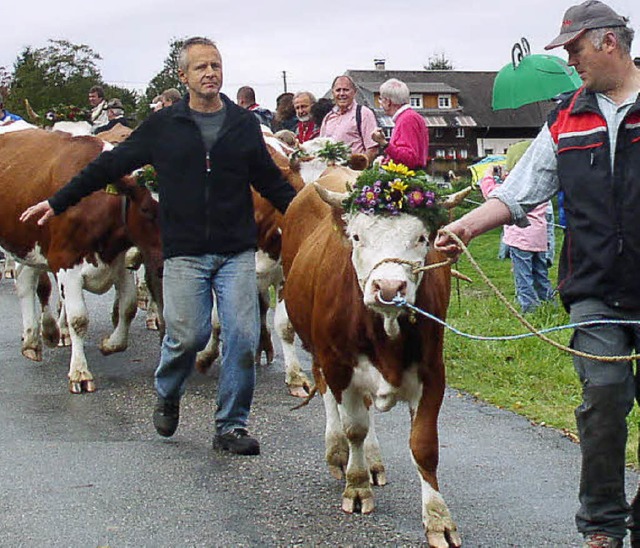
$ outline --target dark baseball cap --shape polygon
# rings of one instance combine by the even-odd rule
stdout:
[[[588,30],[592,29],[616,27],[626,26],[628,21],[626,17],[618,15],[615,11],[605,4],[597,0],[588,0],[580,4],[569,8],[564,15],[559,35],[545,47],[545,51],[558,47],[563,46],[575,40]]]

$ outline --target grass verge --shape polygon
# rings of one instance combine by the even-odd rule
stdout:
[[[574,409],[581,402],[580,386],[573,368],[571,356],[534,337],[517,341],[483,342],[464,338],[447,330],[445,341],[445,355],[448,385],[497,406],[514,411],[535,423],[559,429],[573,439],[577,439],[574,414]],[[466,258],[462,257],[456,268],[474,280],[472,284],[453,280],[452,295],[447,320],[456,328],[466,333],[487,336],[509,335],[524,332],[525,328],[511,314],[484,283]],[[491,280],[511,302],[515,304],[515,293],[510,261],[497,259],[497,254],[501,229],[496,229],[474,240],[470,248],[471,254]],[[557,299],[555,305],[546,304],[526,317],[539,329],[569,324],[569,317]],[[638,409],[636,405],[629,418],[629,437],[627,447],[627,463],[637,467],[638,427]],[[570,342],[571,329],[552,333],[548,337],[566,345]],[[557,261],[549,272],[554,286],[557,278]],[[559,230],[556,235],[556,250],[561,248],[562,234]]]

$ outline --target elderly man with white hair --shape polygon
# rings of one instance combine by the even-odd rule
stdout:
[[[388,143],[383,132],[380,128],[373,132],[372,137],[384,150],[385,157],[383,163],[391,160],[397,163],[401,163],[412,169],[425,169],[428,156],[429,137],[428,132],[424,119],[409,106],[410,93],[406,84],[398,79],[393,78],[384,82],[380,87],[380,104],[387,116],[391,116],[395,125],[391,135],[391,139]]]

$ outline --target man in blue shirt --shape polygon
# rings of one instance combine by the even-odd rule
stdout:
[[[10,122],[24,120],[19,116],[11,113],[4,108],[3,96],[0,93],[0,124],[4,124]]]

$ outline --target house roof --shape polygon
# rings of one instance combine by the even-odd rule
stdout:
[[[437,71],[347,70],[346,74],[350,76],[359,87],[357,100],[370,106],[374,106],[374,93],[378,92],[380,85],[390,78],[396,78],[406,83],[412,93],[441,93],[440,89],[450,89],[444,93],[458,93],[460,109],[417,109],[419,113],[426,117],[443,117],[449,126],[471,126],[475,125],[487,128],[540,128],[546,120],[547,115],[553,108],[555,104],[551,101],[538,102],[515,109],[494,111],[491,107],[493,86],[497,71]]]

